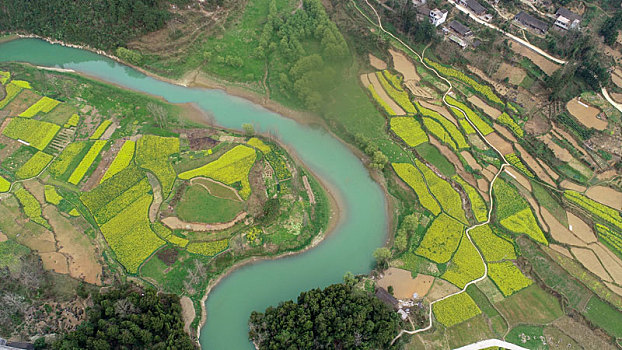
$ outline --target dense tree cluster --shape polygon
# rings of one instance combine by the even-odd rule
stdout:
[[[412,1],[393,0],[387,3],[387,4],[395,9],[395,13],[394,13],[382,8],[385,12],[384,18],[389,21],[412,41],[416,43],[426,44],[439,39],[436,31],[436,27],[430,23],[429,18],[425,16],[419,20],[418,15],[418,11]],[[433,2],[428,4],[431,8],[439,5]]]
[[[618,30],[622,28],[622,10],[618,10],[612,17],[610,17],[604,22],[598,33],[604,37],[604,42],[608,45],[613,45],[616,41],[618,34]]]
[[[19,30],[72,43],[84,44],[97,48],[106,50],[125,45],[129,41],[138,36],[162,28],[169,16],[167,7],[169,2],[162,0],[39,0],[35,1],[7,0],[0,3],[0,30]]]
[[[195,349],[193,342],[183,329],[183,324],[179,299],[176,295],[164,294],[159,294],[153,289],[142,290],[126,285],[105,293],[93,295],[94,306],[87,310],[88,319],[79,326],[76,330],[65,335],[53,345],[53,349],[121,349],[126,348],[155,349]]]
[[[250,329],[249,336],[260,349],[390,349],[396,347],[389,344],[398,332],[400,320],[397,314],[369,292],[354,287],[351,283],[332,285],[323,290],[317,289],[301,293],[296,302],[290,301],[281,304],[277,307],[270,307],[263,313],[253,312],[249,320]]]

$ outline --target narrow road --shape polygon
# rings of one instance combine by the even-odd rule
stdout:
[[[457,3],[453,0],[447,0],[452,4],[460,11],[466,14],[472,19],[478,23],[487,27],[493,29],[502,33],[511,39],[528,48],[546,58],[554,62],[562,65],[567,63],[567,61],[554,57],[538,47],[529,43],[529,42],[503,30],[481,19],[473,14],[469,11],[463,6]]]
[[[467,283],[462,290],[451,294],[431,302],[429,309],[429,323],[427,327],[411,331],[403,329],[393,340],[392,344],[404,334],[414,334],[426,331],[432,328],[433,324],[433,305],[438,302],[459,294],[465,292],[469,286],[485,279],[488,275],[488,267],[480,250],[474,243],[469,233],[472,229],[489,224],[491,219],[494,202],[494,198],[492,194],[494,184],[499,176],[509,164],[501,152],[487,141],[485,137],[464,111],[458,107],[450,104],[446,101],[446,97],[453,88],[452,82],[440,75],[437,71],[426,64],[423,59],[424,51],[421,55],[414,50],[400,39],[391,33],[384,29],[379,15],[373,6],[366,0],[366,4],[370,7],[376,16],[378,28],[383,32],[399,42],[407,49],[417,56],[422,64],[439,78],[447,83],[449,87],[443,96],[443,102],[449,107],[453,107],[461,111],[466,119],[486,143],[500,155],[502,163],[498,171],[490,183],[489,190],[489,196],[490,200],[487,220],[482,223],[474,225],[466,229],[465,234],[477,252],[484,267],[484,274],[480,277]],[[362,15],[369,19],[358,7],[353,0],[353,4]],[[526,349],[518,347],[520,350]]]
[[[496,339],[489,339],[473,343],[453,350],[478,350],[496,347],[499,347],[503,349],[512,350],[529,350],[525,348],[511,343]]]
[[[612,99],[608,93],[608,92],[604,86],[603,88],[602,86],[601,91],[606,100],[619,111],[622,112],[622,104],[616,102]]]

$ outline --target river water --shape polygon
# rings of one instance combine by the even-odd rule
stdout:
[[[215,90],[182,87],[157,80],[107,58],[88,51],[55,45],[36,39],[22,39],[0,44],[0,62],[11,61],[23,61],[38,65],[72,69],[128,88],[162,97],[173,103],[193,102],[212,115],[217,124],[229,128],[240,129],[243,123],[252,123],[259,132],[272,132],[311,169],[332,187],[344,205],[338,226],[320,245],[304,253],[276,260],[264,261],[242,267],[223,279],[211,292],[206,303],[208,316],[206,325],[201,329],[200,342],[203,349],[253,349],[252,344],[248,340],[248,317],[253,310],[263,310],[270,305],[276,305],[282,301],[296,298],[301,291],[340,282],[344,274],[349,271],[356,274],[369,272],[372,265],[372,253],[375,248],[382,246],[387,234],[387,222],[386,201],[380,187],[371,178],[359,159],[344,145],[322,129],[305,126],[243,99]]]

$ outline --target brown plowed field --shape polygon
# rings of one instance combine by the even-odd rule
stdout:
[[[612,282],[612,279],[606,271],[598,259],[596,255],[592,250],[585,248],[580,248],[572,247],[571,252],[582,265],[591,272],[600,278],[605,281]]]
[[[617,210],[622,211],[622,193],[615,190],[609,187],[601,186],[592,186],[586,191],[585,195],[590,198],[605,205],[609,206]]]
[[[418,296],[418,298],[423,298],[428,292],[432,286],[434,280],[433,276],[418,274],[416,278],[412,278],[411,272],[407,270],[391,267],[385,271],[384,276],[377,282],[378,286],[388,289],[389,285],[393,287],[394,295],[397,299],[412,299],[415,292]]]
[[[387,69],[387,63],[379,58],[375,56],[370,53],[369,56],[370,65],[376,69],[378,70],[382,70]]]
[[[587,105],[587,103],[579,98],[574,98],[567,103],[566,107],[572,116],[573,116],[580,122],[584,125],[588,127],[594,128],[600,131],[607,129],[607,121],[597,118],[597,116],[602,113],[599,109],[592,106]]]
[[[374,73],[367,74],[367,76],[371,84],[378,95],[397,115],[404,115],[406,114],[404,110],[387,94],[379,81],[377,77]]]

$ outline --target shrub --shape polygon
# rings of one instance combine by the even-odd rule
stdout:
[[[10,80],[11,74],[10,72],[4,71],[0,71],[0,84],[4,85]]]
[[[130,140],[125,141],[115,158],[103,176],[100,182],[101,183],[105,181],[127,167],[130,163],[134,156],[135,146],[135,142]]]
[[[421,243],[415,251],[416,254],[438,263],[445,263],[449,261],[456,250],[460,242],[460,238],[464,230],[464,225],[442,212],[432,223],[427,230]]]
[[[392,163],[392,166],[399,177],[411,187],[415,192],[422,206],[431,212],[435,215],[438,215],[441,211],[439,204],[429,192],[424,181],[423,177],[419,171],[414,165],[407,163]]]
[[[489,276],[506,298],[507,297],[527,287],[534,282],[525,276],[511,261],[505,261],[503,262],[488,263],[488,268]]]
[[[19,115],[20,117],[29,118],[33,117],[40,112],[47,113],[56,107],[60,102],[56,100],[52,99],[48,97],[42,97],[42,98]]]
[[[484,200],[478,191],[459,176],[455,175],[451,178],[455,181],[463,188],[467,195],[471,204],[471,208],[474,216],[477,222],[483,222],[487,220],[488,216],[488,209],[486,204]]]
[[[143,57],[139,52],[122,47],[118,47],[116,51],[116,56],[122,60],[134,65],[139,65],[142,63]]]
[[[489,262],[499,261],[507,259],[511,260],[517,258],[512,243],[494,234],[489,225],[482,225],[484,226],[479,226],[470,230],[469,234],[482,253],[486,261]]]
[[[466,236],[464,234],[457,250],[448,264],[446,272],[440,277],[455,285],[461,289],[465,287],[467,283],[483,276],[485,271],[484,263],[474,245],[473,245]]]
[[[108,120],[106,120],[101,123],[90,137],[91,140],[98,140],[104,133],[112,123],[112,121]]]
[[[58,192],[57,192],[55,187],[51,185],[45,185],[44,189],[45,201],[52,204],[56,205],[60,204],[60,203],[63,198]]]
[[[448,95],[445,98],[448,104],[449,103],[452,110],[458,118],[464,118],[463,114],[460,110],[464,111],[467,117],[483,135],[487,135],[495,131],[481,116],[463,103],[460,102]]]
[[[456,325],[482,313],[477,305],[469,295],[464,292],[434,303],[432,308],[435,318],[446,327],[450,327]]]
[[[282,181],[288,179],[292,176],[288,168],[284,159],[284,155],[282,155],[280,151],[274,150],[271,152],[264,155],[266,159],[274,170],[276,175],[278,179]]]
[[[502,125],[506,126],[517,136],[522,138],[524,136],[524,132],[522,128],[506,113],[501,114],[497,119],[497,122]]]
[[[94,142],[85,156],[82,160],[78,165],[69,178],[68,182],[76,185],[80,182],[95,160],[105,145],[106,145],[107,141],[103,140],[99,140]]]
[[[19,179],[26,179],[34,177],[38,175],[50,162],[53,158],[53,156],[43,152],[38,151],[21,167],[17,170],[16,175]]]
[[[171,189],[177,176],[175,171],[169,161],[171,155],[179,153],[180,145],[178,138],[170,137],[164,137],[152,135],[145,135],[138,140],[136,147],[136,153],[135,158],[136,164],[143,168],[152,172],[157,177],[161,184],[163,192],[166,196]]]
[[[243,145],[238,145],[224,154],[218,159],[203,166],[183,173],[178,176],[182,179],[189,179],[200,176],[204,176],[229,185],[240,182],[242,189],[238,192],[242,198],[246,199],[250,196],[251,192],[250,184],[248,179],[250,170],[254,164],[256,159],[256,153],[254,149]]]
[[[415,147],[420,144],[428,141],[428,137],[422,128],[420,123],[412,117],[393,117],[390,121],[390,126],[392,131],[399,137],[404,140],[407,145],[411,147]]]
[[[10,138],[24,141],[41,151],[44,149],[55,136],[60,129],[58,125],[43,121],[24,118],[13,118],[3,131],[4,135]]]
[[[224,239],[220,240],[207,242],[193,242],[187,245],[187,251],[194,254],[198,254],[208,256],[213,256],[227,249],[229,245],[229,239]]]

